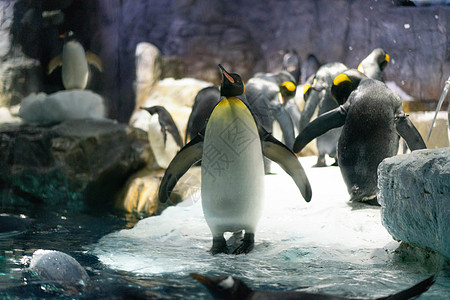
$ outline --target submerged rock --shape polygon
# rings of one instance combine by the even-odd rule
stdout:
[[[55,205],[81,208],[85,205],[102,207],[106,205],[112,205],[116,196],[130,175],[142,168],[147,164],[152,165],[154,161],[145,132],[123,124],[118,124],[110,120],[71,120],[59,124],[35,126],[29,125],[0,125],[0,195],[3,204],[19,202]]]
[[[29,271],[40,280],[44,283],[57,284],[67,287],[78,288],[83,288],[89,280],[89,276],[83,267],[79,263],[79,262],[69,255],[59,251],[38,249],[34,252],[30,262],[30,265],[27,271]]]
[[[381,206],[382,223],[394,239],[402,241],[422,248],[431,249],[445,256],[450,259],[450,203],[450,148],[440,148],[442,149],[414,151],[410,154],[387,158],[378,166],[378,186],[380,190],[378,194],[378,200]]]

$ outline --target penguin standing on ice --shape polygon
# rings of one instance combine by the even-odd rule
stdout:
[[[170,162],[183,145],[182,139],[175,123],[169,112],[162,106],[154,106],[147,108],[140,108],[149,112],[151,116],[147,132],[150,145],[154,153],[157,164],[162,168],[167,168]]]
[[[282,299],[286,300],[293,299],[316,300],[344,300],[349,298],[334,296],[335,295],[320,294],[298,291],[253,290],[241,280],[232,276],[225,276],[209,277],[198,274],[192,273],[189,275],[204,285],[216,299],[235,300],[258,299],[275,300]],[[411,299],[427,291],[435,282],[435,276],[431,276],[426,279],[409,288],[395,294],[376,299],[393,299],[402,300]]]
[[[411,151],[426,148],[425,143],[415,127],[404,112],[402,106],[400,98],[381,81],[369,78],[354,70],[340,74],[334,80],[332,89],[333,95],[342,105],[320,116],[308,125],[297,137],[294,144],[294,152],[298,152],[312,140],[331,129],[343,126],[338,143],[338,163],[349,193],[351,197],[349,201],[355,201],[378,205],[376,200],[377,186],[377,169],[379,164],[383,159],[396,155],[398,150],[399,135],[405,140]]]
[[[85,89],[87,85],[89,77],[89,68],[88,63],[91,64],[101,72],[103,71],[102,63],[99,57],[90,52],[86,52],[81,44],[76,40],[72,31],[69,31],[67,34],[63,35],[64,39],[64,44],[62,54],[55,57],[49,62],[48,69],[48,74],[50,74],[59,66],[61,66],[62,80],[64,86],[66,90],[75,89]]]
[[[201,193],[204,216],[213,236],[212,254],[225,253],[229,252],[224,236],[224,232],[234,232],[245,231],[243,243],[234,250],[233,254],[249,253],[254,248],[254,236],[263,208],[264,175],[263,154],[276,162],[293,178],[305,200],[309,202],[312,195],[310,184],[300,163],[294,154],[283,144],[278,141],[257,124],[244,97],[244,85],[241,78],[238,74],[230,74],[219,64],[223,77],[220,90],[221,99],[214,109],[203,132],[199,134],[186,145],[175,157],[170,164],[161,182],[159,193],[160,202],[166,202],[178,180],[192,165],[201,160]]]

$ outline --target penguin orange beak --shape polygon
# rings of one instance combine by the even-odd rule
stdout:
[[[214,287],[216,286],[213,281],[206,277],[199,274],[194,273],[190,273],[190,276],[198,281],[203,284],[210,287]]]
[[[223,80],[224,78],[225,76],[229,82],[234,83],[234,79],[232,77],[224,68],[220,63],[218,66],[221,71],[221,72],[223,76]]]

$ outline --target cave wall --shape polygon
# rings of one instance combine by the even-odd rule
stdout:
[[[57,25],[36,27],[37,22],[32,22],[34,29],[29,30],[21,23],[19,32],[30,39],[29,34],[39,35],[32,44],[16,39],[16,43],[23,43],[23,52],[46,65],[52,54],[61,50],[61,43],[57,41],[57,35],[68,29],[75,31],[86,48],[99,55],[105,64],[104,74],[94,74],[90,88],[104,95],[108,105],[110,117],[126,123],[134,108],[135,49],[138,42],[151,42],[159,48],[166,59],[164,76],[191,77],[217,82],[218,78],[217,64],[221,63],[248,79],[256,71],[274,71],[280,68],[281,58],[280,49],[296,49],[304,61],[309,53],[314,53],[321,62],[341,61],[350,67],[355,67],[373,48],[382,47],[390,54],[391,60],[385,71],[385,80],[394,81],[415,99],[438,100],[445,81],[450,74],[449,28],[450,6],[405,7],[396,5],[390,0],[374,0],[364,1],[340,0],[268,1],[246,0],[225,1],[217,0],[170,0],[166,1],[142,0],[41,1],[41,5],[32,4],[40,1],[18,1],[10,1],[22,6],[20,11],[15,10],[15,20],[21,20],[29,7],[34,5],[38,9],[48,9],[49,3],[63,3],[64,23]],[[58,74],[49,79],[41,69],[44,90],[58,87]]]

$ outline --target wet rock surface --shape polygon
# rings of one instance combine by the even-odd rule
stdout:
[[[5,124],[0,126],[0,175],[1,201],[2,205],[28,203],[65,206],[75,208],[81,208],[85,206],[102,207],[112,206],[116,196],[130,175],[148,164],[152,165],[153,158],[148,142],[147,136],[144,131],[108,120],[89,120],[72,120],[54,125],[11,125]]]
[[[438,149],[414,151],[410,154],[387,158],[378,167],[378,186],[380,190],[378,200],[381,206],[381,215],[383,225],[394,238],[421,248],[430,249],[440,253],[450,259],[450,220],[449,216],[450,210],[450,147]]]

